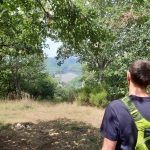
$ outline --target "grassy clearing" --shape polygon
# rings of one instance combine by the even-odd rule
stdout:
[[[54,104],[47,102],[40,102],[29,100],[24,100],[20,101],[0,101],[0,122],[4,124],[10,123],[23,122],[30,122],[37,123],[40,121],[45,121],[56,120],[62,118],[66,118],[71,120],[80,122],[81,121],[87,124],[89,124],[93,126],[94,127],[98,128],[100,124],[102,116],[103,116],[103,109],[99,109],[94,107],[86,106],[80,106],[75,103],[71,104],[66,103]]]
[[[15,150],[19,149],[24,150],[67,150],[65,149],[72,150],[99,150],[101,145],[102,139],[99,134],[99,127],[103,113],[103,110],[96,108],[84,106],[79,106],[75,103],[71,104],[65,103],[58,104],[54,104],[47,102],[39,102],[28,100],[22,101],[1,101],[0,104],[0,150]]]

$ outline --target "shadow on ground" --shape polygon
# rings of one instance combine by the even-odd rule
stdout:
[[[60,119],[58,120],[46,122],[39,122],[38,124],[28,123],[18,123],[11,125],[5,125],[0,124],[0,150],[98,150],[100,149],[101,137],[99,137],[99,129],[97,129],[80,122],[76,122],[66,119]]]

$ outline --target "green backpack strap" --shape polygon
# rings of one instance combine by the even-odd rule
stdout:
[[[125,97],[120,100],[127,106],[127,107],[129,111],[129,112],[132,116],[135,122],[139,121],[139,120],[143,119],[143,117],[137,109],[135,105],[132,101],[133,100],[129,100],[131,99],[127,96],[125,96]]]
[[[121,100],[125,105],[126,106],[127,106],[129,112],[133,118],[136,125],[138,131],[137,142],[135,146],[135,150],[150,150],[150,135],[148,134],[149,132],[147,132],[147,135],[145,138],[146,129],[148,131],[148,130],[150,127],[150,122],[145,119],[137,109],[135,105],[132,100],[129,100],[131,99],[127,96],[122,99]]]

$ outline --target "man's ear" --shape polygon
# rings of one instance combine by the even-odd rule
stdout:
[[[131,77],[131,75],[129,71],[127,71],[127,77],[128,85],[130,85]]]

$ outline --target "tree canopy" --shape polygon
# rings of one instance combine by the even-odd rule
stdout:
[[[13,0],[15,1],[7,0],[8,1],[1,0],[0,3],[0,56],[1,72],[3,72],[0,79],[4,81],[4,77],[9,76],[10,70],[5,69],[11,67],[18,62],[23,62],[24,57],[32,62],[30,57],[38,56],[43,57],[42,50],[45,45],[45,39],[50,38],[56,41],[62,41],[62,46],[58,49],[57,58],[61,60],[60,63],[65,59],[71,56],[77,56],[80,62],[86,64],[88,71],[94,72],[95,81],[101,84],[106,81],[109,87],[113,87],[113,81],[117,79],[123,79],[124,73],[130,61],[137,59],[149,59],[150,43],[150,4],[148,0],[96,0],[92,1],[88,0]],[[123,88],[124,84],[122,81],[119,85],[119,90]],[[11,68],[11,73],[14,72]],[[20,71],[17,68],[15,71]],[[16,86],[17,88],[17,81]]]

